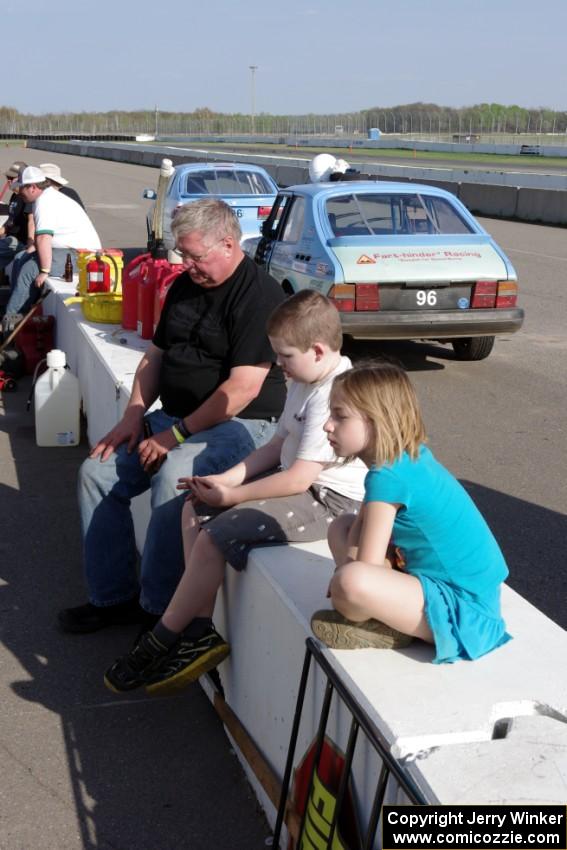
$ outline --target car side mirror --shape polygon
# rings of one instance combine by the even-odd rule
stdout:
[[[262,236],[268,238],[272,237],[273,233],[271,223],[267,220],[262,223],[261,230]]]
[[[156,200],[157,198],[157,193],[155,190],[149,189],[145,189],[143,192],[143,198],[150,200]]]

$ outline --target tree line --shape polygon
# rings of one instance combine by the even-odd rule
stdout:
[[[139,134],[144,133],[163,136],[170,134],[235,134],[246,133],[292,135],[365,133],[374,126],[384,133],[435,136],[450,134],[554,134],[567,133],[567,113],[546,108],[530,108],[492,103],[485,103],[459,108],[440,106],[436,104],[418,102],[394,107],[374,107],[356,112],[294,115],[277,115],[263,112],[255,115],[240,113],[220,113],[204,107],[188,112],[171,112],[157,108],[145,110],[67,113],[26,114],[7,106],[0,107],[0,133],[30,133]]]

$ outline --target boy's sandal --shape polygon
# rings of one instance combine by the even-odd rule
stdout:
[[[324,609],[316,612],[311,619],[311,626],[314,633],[319,639],[330,648],[338,649],[381,648],[387,649],[402,648],[408,646],[412,641],[412,637],[396,630],[377,620],[373,619],[357,623],[348,620],[335,610]]]

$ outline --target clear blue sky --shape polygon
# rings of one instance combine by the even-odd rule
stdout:
[[[257,65],[255,89],[256,111],[288,114],[339,112],[422,101],[458,107],[487,101],[567,110],[567,49],[567,0],[400,0],[352,0],[351,5],[335,0],[201,0],[174,0],[158,3],[146,0],[2,0],[2,63],[4,71],[0,103],[31,113],[149,108],[187,112],[203,105],[220,112],[251,112],[251,65]]]

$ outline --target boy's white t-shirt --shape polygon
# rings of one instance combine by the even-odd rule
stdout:
[[[52,248],[66,248],[96,250],[101,248],[100,238],[88,216],[81,206],[70,198],[62,194],[57,190],[50,187],[42,192],[38,199],[34,202],[33,209],[36,236],[45,233],[52,235]]]
[[[368,470],[363,462],[358,459],[347,464],[337,457],[329,443],[323,426],[329,417],[329,398],[334,377],[351,368],[351,361],[347,356],[341,356],[339,363],[335,369],[320,382],[309,384],[293,381],[288,388],[284,409],[278,423],[276,435],[284,439],[279,460],[283,469],[289,469],[297,459],[328,464],[321,472],[314,483],[328,488],[349,498],[361,501],[364,496],[364,479]]]

